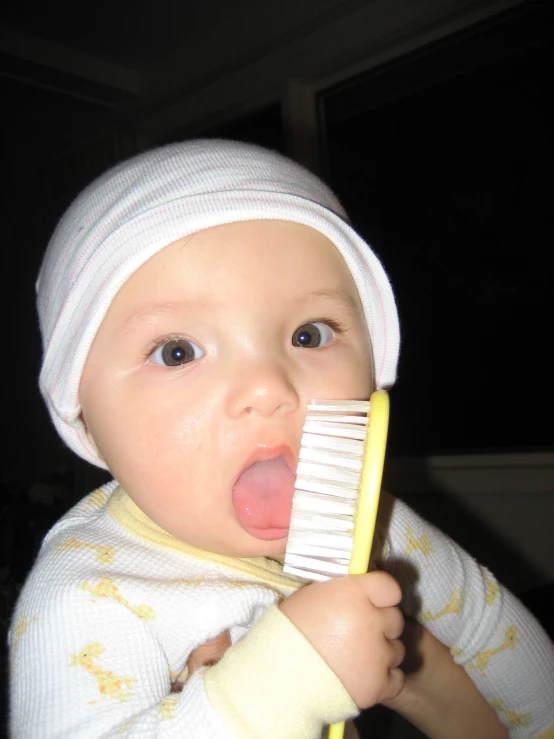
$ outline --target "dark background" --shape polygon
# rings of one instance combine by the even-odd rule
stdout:
[[[552,206],[554,190],[554,150],[552,110],[553,30],[551,3],[525,2],[518,7],[318,92],[320,171],[340,196],[356,228],[373,244],[390,275],[397,294],[403,340],[398,382],[393,392],[389,454],[394,457],[499,452],[552,451],[554,444],[550,349],[554,301],[552,283]],[[6,421],[2,444],[1,549],[0,570],[2,626],[7,626],[13,602],[46,529],[79,497],[104,477],[67,452],[53,430],[37,388],[41,349],[34,303],[34,283],[43,251],[58,217],[80,189],[108,166],[149,146],[195,135],[214,135],[253,141],[286,152],[287,146],[280,101],[262,101],[247,114],[223,121],[209,120],[195,131],[182,126],[158,136],[144,136],[137,125],[131,92],[76,79],[69,70],[44,70],[0,47],[3,194],[2,203],[2,288],[5,340],[2,405]],[[143,57],[126,32],[121,13],[108,30],[102,23],[69,23],[70,5],[7,4],[0,13],[0,28],[46,36],[52,41],[68,43],[87,53],[109,48],[109,33],[127,37],[120,54],[142,66],[156,65],[157,45],[143,45]]]

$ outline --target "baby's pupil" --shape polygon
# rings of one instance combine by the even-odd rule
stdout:
[[[163,360],[166,365],[171,366],[182,364],[193,359],[193,353],[192,348],[188,342],[180,341],[170,341],[163,347],[162,354]]]
[[[297,346],[306,347],[310,347],[310,348],[319,346],[321,339],[321,335],[319,329],[313,324],[306,324],[299,327],[295,332],[293,336],[293,344]]]

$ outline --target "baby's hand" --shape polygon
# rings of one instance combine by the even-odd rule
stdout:
[[[396,605],[401,601],[401,591],[397,582],[387,573],[379,571],[361,575],[353,575],[325,582],[307,585],[282,602],[280,608],[315,648],[338,677],[357,706],[362,709],[395,697],[402,690],[404,675],[399,668],[404,656],[404,647],[399,640],[404,624],[402,615]]]

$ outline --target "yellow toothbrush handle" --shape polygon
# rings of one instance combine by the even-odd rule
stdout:
[[[367,572],[374,534],[385,456],[390,408],[389,397],[385,391],[376,391],[370,397],[370,413],[368,429],[364,450],[364,457],[353,539],[353,549],[349,569],[349,574],[362,574]],[[343,739],[344,733],[344,722],[329,726],[328,739]]]
[[[345,726],[344,722],[339,723],[331,725],[329,728],[328,739],[343,739]]]
[[[389,395],[384,391],[376,391],[370,397],[370,413],[368,431],[365,444],[363,465],[353,539],[353,549],[350,562],[349,574],[362,574],[368,571],[371,549],[374,535],[385,456],[390,408]]]

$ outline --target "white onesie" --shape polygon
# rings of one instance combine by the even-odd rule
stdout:
[[[332,671],[275,604],[293,592],[302,582],[282,574],[280,565],[264,558],[236,559],[202,552],[177,540],[152,523],[114,481],[91,494],[74,507],[50,531],[20,597],[10,631],[11,665],[11,734],[14,739],[66,737],[173,737],[197,739],[317,739],[324,725],[357,715],[356,707]],[[406,594],[405,607],[449,648],[516,739],[554,737],[554,650],[543,630],[521,604],[451,540],[398,501],[394,505],[383,563],[400,581]],[[191,650],[228,629],[234,646],[216,666],[200,669],[187,680],[186,663]],[[171,690],[179,676],[184,684],[181,693]]]

